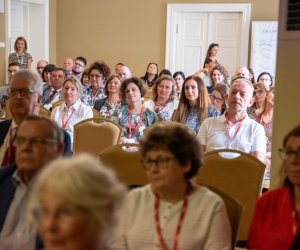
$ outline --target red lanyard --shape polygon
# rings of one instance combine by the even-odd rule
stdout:
[[[74,108],[72,112],[68,117],[67,115],[67,119],[65,123],[64,120],[64,116],[62,116],[62,128],[65,129],[65,128],[73,114],[75,110]]]
[[[226,122],[226,128],[228,129],[226,129],[228,141],[228,147],[230,148],[232,142],[233,142],[241,128],[243,120],[244,120],[246,116],[241,119],[238,123],[238,126],[233,136],[234,137],[230,137],[229,119],[227,111],[225,114]]]
[[[184,199],[179,219],[176,230],[173,246],[173,250],[177,250],[178,248],[179,238],[183,222],[188,206],[188,197],[191,193],[192,187],[190,183],[189,182],[184,196]],[[159,206],[160,200],[159,196],[156,192],[155,195],[155,202],[154,206],[155,210],[155,216],[156,232],[159,239],[160,245],[162,250],[168,250],[167,246],[163,238],[162,231],[160,224],[159,215]]]
[[[144,112],[144,108],[143,106],[140,114],[139,120],[136,126],[132,129],[131,114],[130,110],[127,107],[128,113],[128,120],[129,134],[129,138],[133,137],[132,136],[132,134],[136,129],[136,132],[139,128],[142,120],[142,117]]]

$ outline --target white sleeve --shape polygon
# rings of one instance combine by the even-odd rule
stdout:
[[[207,143],[207,135],[208,131],[207,128],[207,124],[209,119],[207,119],[203,121],[198,132],[197,137],[197,138],[201,145],[206,145]]]
[[[252,144],[251,152],[256,152],[254,151],[260,152],[264,154],[266,154],[266,137],[264,129],[262,125],[261,124],[257,124],[257,126],[255,130],[254,131],[253,139]]]

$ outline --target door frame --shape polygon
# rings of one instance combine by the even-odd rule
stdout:
[[[175,57],[176,53],[177,41],[176,37],[178,26],[178,14],[182,12],[188,12],[192,13],[199,12],[199,13],[204,12],[224,12],[222,13],[231,12],[242,13],[242,21],[241,28],[243,32],[241,39],[241,64],[248,65],[248,54],[249,40],[250,24],[251,4],[167,4],[167,11],[166,34],[166,39],[165,62],[165,67],[173,72],[175,68]]]
[[[8,58],[11,48],[10,36],[11,34],[11,23],[12,23],[10,11],[11,11],[11,0],[4,0],[5,2],[5,45],[6,43],[5,50],[5,57],[6,55],[5,64],[5,69],[9,68],[8,67]],[[37,4],[43,4],[45,7],[45,24],[44,28],[45,32],[45,52],[46,58],[43,58],[47,60],[49,59],[49,0],[20,0],[18,1],[23,2]],[[8,79],[8,78],[6,73],[6,83]],[[32,64],[32,69],[34,68]]]

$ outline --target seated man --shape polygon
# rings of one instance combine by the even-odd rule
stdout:
[[[45,117],[29,116],[24,119],[19,127],[14,140],[16,147],[16,164],[0,169],[0,243],[0,249],[42,249],[41,241],[37,236],[37,229],[32,222],[28,221],[24,213],[26,206],[31,181],[46,164],[62,155],[64,149],[63,136],[63,131],[55,122]]]
[[[254,102],[253,93],[253,87],[251,82],[245,78],[238,78],[232,81],[227,100],[228,105],[228,109],[222,116],[209,118],[203,121],[197,136],[199,138],[202,153],[213,150],[222,149],[235,149],[251,154],[263,162],[265,162],[266,148],[266,142],[264,128],[258,123],[247,116],[247,108]]]

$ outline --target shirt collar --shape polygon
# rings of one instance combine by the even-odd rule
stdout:
[[[248,115],[247,112],[245,118],[242,122],[242,125],[248,125],[251,120]],[[223,115],[220,116],[220,119],[222,119],[222,122],[225,123],[226,123],[226,117],[225,116],[227,112],[226,110]]]
[[[73,109],[76,110],[79,108],[81,101],[79,97],[78,99],[74,104],[70,106],[70,108],[67,107],[65,102],[64,105],[64,109],[71,110],[69,109],[73,110]]]

